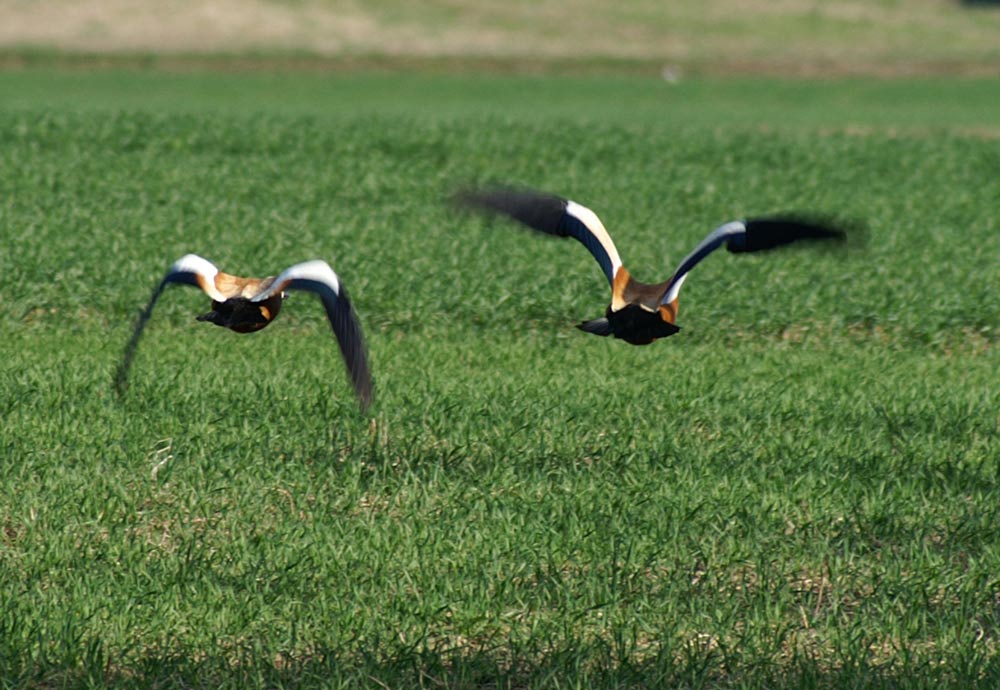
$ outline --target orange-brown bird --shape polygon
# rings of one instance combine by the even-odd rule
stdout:
[[[361,328],[345,290],[337,276],[325,261],[314,260],[294,265],[275,276],[263,278],[245,278],[224,273],[206,259],[189,253],[171,266],[139,316],[115,378],[116,388],[122,394],[127,387],[129,369],[144,328],[162,292],[171,283],[194,286],[200,289],[212,299],[212,310],[197,317],[198,321],[206,321],[242,334],[262,330],[276,318],[288,290],[302,290],[315,293],[320,297],[344,359],[353,387],[364,410],[372,401],[373,389]]]
[[[586,332],[602,336],[612,335],[634,345],[643,345],[674,334],[680,330],[676,324],[679,292],[690,270],[713,251],[724,245],[731,253],[747,253],[768,250],[802,240],[844,242],[847,236],[844,230],[821,223],[792,217],[771,217],[732,221],[719,226],[706,236],[680,264],[669,279],[661,283],[647,284],[635,280],[623,265],[612,239],[599,218],[593,211],[573,201],[553,195],[523,189],[496,188],[458,193],[456,200],[460,205],[491,213],[503,214],[539,232],[562,237],[571,237],[582,243],[596,259],[611,286],[612,297],[603,317],[583,322],[578,327]]]

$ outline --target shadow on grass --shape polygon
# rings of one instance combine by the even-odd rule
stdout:
[[[72,667],[9,668],[9,659],[0,659],[0,677],[4,688],[333,688],[337,687],[511,689],[542,688],[766,688],[774,690],[855,688],[920,689],[1000,687],[1000,666],[995,659],[972,658],[878,665],[851,658],[828,666],[805,657],[782,660],[741,659],[712,650],[649,650],[641,661],[615,658],[611,645],[547,650],[533,658],[511,656],[503,651],[410,651],[387,656],[321,650],[296,659],[279,654],[270,659],[252,650],[225,656],[144,653],[121,667],[92,645]]]

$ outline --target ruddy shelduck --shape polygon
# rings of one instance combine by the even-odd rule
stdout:
[[[189,285],[201,289],[212,301],[212,310],[197,317],[197,321],[204,321],[241,333],[253,333],[266,327],[275,319],[289,290],[300,290],[315,293],[320,297],[347,367],[351,381],[363,410],[372,402],[373,389],[361,327],[343,285],[329,265],[320,259],[293,265],[275,276],[263,278],[246,278],[224,273],[206,259],[189,253],[174,263],[160,282],[138,319],[115,378],[116,388],[122,394],[127,387],[129,370],[144,328],[155,305],[166,287],[171,284]]]
[[[455,199],[459,205],[483,211],[505,215],[536,231],[560,237],[572,237],[584,245],[596,259],[611,287],[612,296],[604,317],[583,322],[578,327],[586,332],[602,336],[612,335],[634,345],[643,345],[674,334],[680,330],[676,324],[679,292],[691,269],[715,250],[724,245],[731,253],[746,253],[762,251],[801,241],[845,242],[847,235],[844,230],[819,222],[792,217],[770,217],[731,221],[721,225],[708,234],[680,264],[668,280],[654,284],[645,284],[635,280],[623,265],[613,241],[602,222],[594,212],[578,203],[558,196],[523,189],[495,188],[460,192]]]

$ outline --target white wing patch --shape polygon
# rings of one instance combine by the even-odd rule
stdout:
[[[327,285],[336,295],[340,295],[340,285],[338,277],[327,263],[321,260],[312,260],[291,266],[276,277],[265,290],[252,298],[251,302],[259,302],[264,301],[297,281],[305,281]]]
[[[613,280],[614,276],[622,265],[620,257],[610,235],[597,215],[590,209],[571,200],[567,200],[566,213],[575,217],[583,223],[607,253],[611,263],[611,268],[609,280]]]
[[[662,299],[661,300],[661,304],[666,305],[677,299],[679,292],[687,276],[687,272],[674,280]]]
[[[742,221],[732,221],[717,228],[707,235],[702,241],[679,265],[670,281],[669,286],[661,300],[661,304],[669,304],[677,299],[679,291],[691,269],[716,249],[728,241],[736,240],[746,233],[746,224]]]
[[[185,282],[177,279],[188,276],[196,276],[202,279],[196,283],[212,300],[222,302],[226,301],[226,296],[219,292],[215,283],[215,279],[219,272],[216,266],[207,260],[195,254],[188,254],[171,265],[164,282]]]

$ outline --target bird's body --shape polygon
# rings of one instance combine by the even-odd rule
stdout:
[[[232,297],[222,302],[212,301],[212,311],[198,316],[196,320],[205,321],[241,333],[250,333],[258,331],[267,326],[279,313],[283,299],[282,295],[275,295],[264,303],[255,303],[250,299],[242,297]]]
[[[372,385],[360,326],[347,295],[333,270],[324,261],[314,260],[294,265],[277,275],[264,278],[241,277],[219,271],[212,263],[196,255],[189,254],[174,263],[159,284],[139,318],[116,375],[116,386],[121,393],[126,389],[129,369],[144,328],[152,310],[166,286],[172,283],[189,285],[201,289],[211,300],[212,310],[197,317],[197,321],[205,321],[238,333],[252,333],[267,327],[279,314],[287,290],[303,290],[315,293],[320,297],[348,369],[354,387],[363,407],[367,407],[372,398]]]
[[[821,223],[788,217],[761,218],[726,223],[713,230],[681,263],[668,280],[658,283],[648,284],[637,281],[623,265],[613,241],[601,221],[593,211],[575,202],[557,196],[526,190],[499,188],[490,190],[466,192],[458,196],[459,203],[486,212],[503,214],[539,232],[562,237],[572,237],[582,243],[592,254],[604,272],[612,291],[611,300],[603,317],[583,322],[577,327],[592,334],[619,338],[635,345],[644,345],[674,334],[680,330],[676,323],[679,305],[679,291],[690,270],[713,251],[723,245],[732,253],[764,251],[802,240],[842,241],[847,237],[844,231]]]
[[[206,321],[239,333],[251,333],[262,329],[271,323],[280,311],[285,296],[283,292],[277,292],[261,302],[254,302],[253,297],[259,294],[274,281],[274,275],[263,279],[238,277],[220,272],[215,278],[214,285],[221,295],[225,295],[225,300],[212,299],[212,310],[197,317],[198,321]]]
[[[669,286],[669,281],[655,284],[645,284],[634,279],[623,265],[616,271],[612,286],[612,302],[607,306],[604,317],[579,324],[581,329],[599,335],[613,335],[635,345],[648,344],[658,339],[675,334],[680,329],[675,325],[679,301],[675,298],[665,305],[662,301]]]

